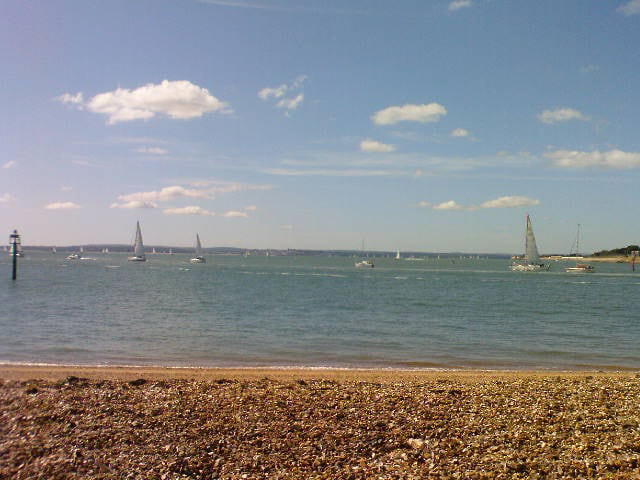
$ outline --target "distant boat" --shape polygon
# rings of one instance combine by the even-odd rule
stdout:
[[[355,267],[358,268],[374,268],[375,266],[372,260],[370,260],[367,258],[355,263]],[[365,254],[364,243],[364,239],[363,238],[362,245],[362,255],[364,258]]]
[[[593,273],[595,269],[592,265],[586,264],[577,263],[574,267],[568,267],[564,269],[568,273]]]
[[[71,260],[78,260],[82,259],[82,253],[80,252],[74,252],[72,253],[66,257],[66,259]]]
[[[576,263],[576,266],[564,268],[567,273],[593,273],[595,269],[593,266],[585,263]],[[575,258],[583,258],[579,252],[580,230],[580,224],[578,224],[576,240],[575,244],[576,248]],[[570,254],[571,257],[571,251]]]
[[[134,246],[134,256],[128,257],[128,261],[145,262],[146,258],[144,251],[144,247],[142,237],[140,226],[138,220],[136,228],[136,232]]]
[[[196,235],[196,240],[195,255],[194,257],[190,259],[190,263],[206,263],[206,260],[202,254],[202,248],[199,236],[199,234]]]
[[[173,255],[174,253],[173,254],[171,247],[168,252],[169,255]]]
[[[55,246],[53,246],[51,251],[53,254],[57,253],[57,250]]]
[[[528,213],[526,216],[526,229],[525,250],[524,263],[515,263],[510,266],[512,271],[521,271],[525,272],[544,271],[549,270],[551,264],[545,264],[541,262],[538,251],[535,238],[532,227],[532,224]]]
[[[156,254],[156,250],[154,246],[152,249],[152,253],[151,251],[152,254]]]
[[[401,258],[399,248],[396,253],[395,258],[396,260],[400,260]]]

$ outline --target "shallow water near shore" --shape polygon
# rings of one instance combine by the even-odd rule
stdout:
[[[510,273],[506,259],[448,258],[419,261],[376,259],[376,269],[355,269],[353,257],[270,257],[208,256],[208,264],[188,264],[189,255],[149,255],[147,263],[127,263],[125,254],[88,253],[90,259],[67,261],[62,254],[31,252],[19,263],[19,281],[10,281],[10,258],[0,259],[0,299],[4,308],[0,318],[0,362],[103,365],[359,367],[384,368],[589,369],[640,368],[640,313],[634,300],[640,287],[640,272],[633,273],[629,265],[597,264],[593,274],[566,274],[562,262],[554,263],[549,273]]]

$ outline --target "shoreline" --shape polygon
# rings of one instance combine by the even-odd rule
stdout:
[[[245,381],[253,381],[267,378],[275,381],[314,380],[318,379],[342,382],[365,381],[375,381],[381,383],[404,382],[415,383],[436,381],[444,379],[466,382],[506,379],[547,378],[551,377],[572,378],[599,377],[622,378],[633,377],[640,374],[638,368],[556,369],[503,369],[411,368],[339,368],[317,367],[225,367],[121,366],[4,364],[0,364],[0,380],[13,381],[26,381],[33,380],[56,381],[71,376],[95,380],[129,381],[141,378],[152,381],[169,380],[190,380],[210,382],[226,379]]]

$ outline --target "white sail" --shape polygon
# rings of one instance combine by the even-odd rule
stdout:
[[[144,248],[142,236],[140,226],[138,221],[137,223],[136,234],[134,246],[134,255],[137,257],[144,257]]]
[[[525,260],[530,264],[540,264],[540,259],[538,250],[529,215],[527,215],[526,220],[526,239]]]
[[[196,241],[195,254],[197,257],[202,256],[202,248],[199,236],[199,234],[197,234],[196,237]]]
[[[395,259],[398,260],[402,259],[401,258],[399,248],[396,253]]]
[[[192,263],[206,263],[206,259],[205,258],[202,254],[202,248],[199,236],[197,233],[196,238],[195,256],[189,260]]]

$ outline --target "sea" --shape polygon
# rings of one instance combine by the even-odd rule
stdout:
[[[339,256],[262,256],[208,255],[206,264],[189,264],[190,254],[149,255],[146,263],[128,262],[125,253],[86,253],[83,260],[65,260],[66,254],[30,251],[19,260],[17,281],[11,281],[11,259],[5,254],[0,262],[0,364],[119,365],[184,367],[266,367],[414,369],[488,369],[611,370],[640,368],[640,271],[633,273],[629,264],[595,263],[596,273],[570,274],[563,270],[570,263],[554,262],[549,272],[523,273],[509,271],[510,260],[469,256],[412,260],[375,257],[375,269],[353,267],[358,258]]]

